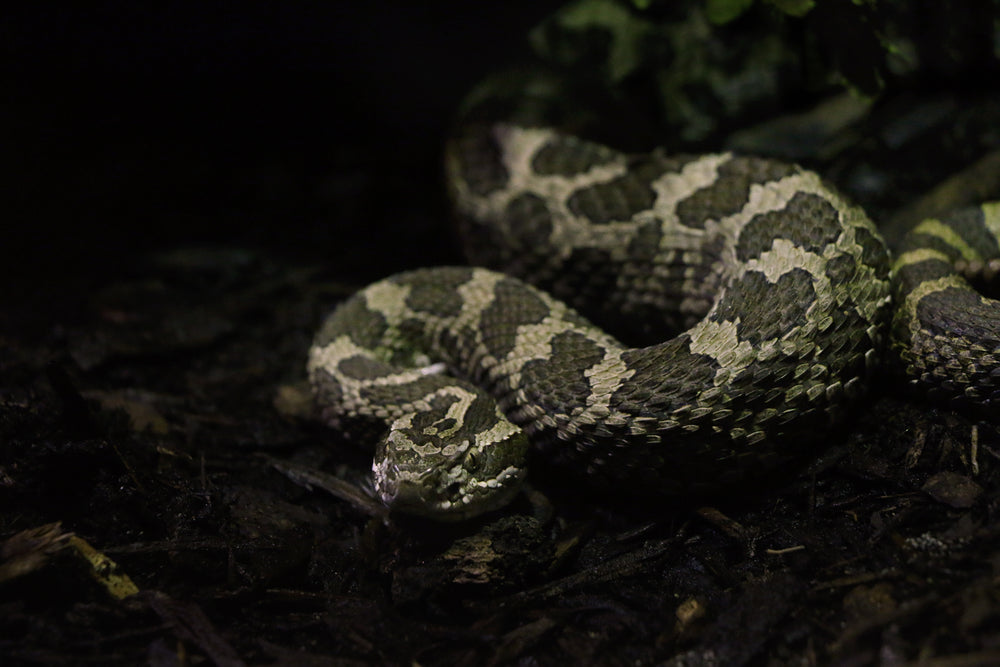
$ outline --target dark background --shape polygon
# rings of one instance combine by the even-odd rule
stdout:
[[[428,264],[450,256],[445,242],[441,257],[403,258],[416,236],[445,227],[439,154],[443,133],[459,100],[477,78],[509,57],[527,29],[556,3],[520,2],[484,10],[475,3],[375,2],[242,3],[224,7],[211,3],[91,3],[78,7],[24,4],[6,11],[0,30],[4,81],[2,110],[4,178],[2,240],[3,265],[18,285],[14,295],[37,303],[66,289],[66,277],[75,289],[127,269],[152,249],[205,243],[260,248],[289,257],[319,261],[326,255],[342,260],[340,248],[350,243],[362,277],[379,275],[372,263]]]

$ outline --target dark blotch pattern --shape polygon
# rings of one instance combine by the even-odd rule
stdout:
[[[667,415],[675,409],[695,403],[699,394],[710,385],[719,366],[716,360],[708,356],[691,353],[688,348],[691,339],[686,333],[654,347],[627,350],[622,356],[627,365],[635,371],[627,383],[616,392],[612,401],[613,407],[638,414],[657,415]]]
[[[462,214],[458,218],[464,252],[471,263],[482,266],[502,268],[507,272],[522,276],[534,275],[538,264],[546,262],[546,254],[541,251],[549,245],[553,227],[551,213],[544,198],[532,193],[522,193],[509,201],[505,209],[498,214],[500,221],[491,219],[478,221]]]
[[[594,224],[605,224],[630,220],[635,213],[651,208],[656,200],[656,194],[651,184],[674,166],[648,156],[642,159],[634,159],[630,164],[627,172],[618,178],[577,191],[569,198],[568,205],[571,211],[576,215],[585,217]]]
[[[602,302],[606,300],[609,294],[614,294],[618,268],[611,258],[609,250],[585,247],[574,250],[566,260],[565,265],[573,270],[562,271],[554,275],[551,280],[542,282],[540,286],[575,307],[587,309],[594,313],[599,312]]]
[[[994,259],[1000,257],[1000,241],[990,231],[985,223],[985,215],[981,206],[962,209],[949,215],[941,220],[947,224],[963,238],[967,244],[976,249],[984,259]]]
[[[642,265],[649,265],[661,254],[660,245],[663,235],[662,224],[660,220],[653,219],[646,223],[637,226],[635,234],[631,237],[627,254],[635,263]]]
[[[456,379],[445,375],[426,375],[417,380],[407,383],[380,385],[373,385],[362,388],[360,395],[368,404],[375,406],[383,405],[388,406],[398,406],[413,403],[426,397],[438,389],[456,384]]]
[[[777,339],[806,322],[806,310],[812,305],[815,295],[812,276],[803,269],[794,269],[781,275],[775,283],[769,282],[762,272],[748,271],[741,279],[731,284],[710,317],[714,322],[739,320],[738,337],[758,346],[762,341]]]
[[[824,272],[829,281],[834,285],[845,284],[854,278],[857,271],[857,263],[855,258],[850,255],[844,254],[838,254],[829,260]]]
[[[729,160],[718,168],[718,180],[678,203],[677,212],[680,223],[691,228],[703,228],[706,220],[716,220],[739,212],[746,204],[751,185],[778,180],[797,171],[794,166],[770,160],[740,157]]]
[[[484,196],[505,186],[509,179],[509,174],[502,161],[502,154],[493,134],[481,127],[476,131],[468,131],[455,138],[450,149],[460,163],[458,169],[462,179],[475,196]]]
[[[1000,401],[1000,365],[995,361],[1000,353],[1000,302],[984,298],[969,289],[953,287],[928,294],[919,301],[912,317],[900,311],[894,321],[895,350],[903,367],[914,385],[918,385],[932,399],[962,410],[969,410],[990,421],[998,422],[997,406]]]
[[[510,234],[514,243],[524,248],[544,247],[548,244],[553,229],[551,212],[545,200],[540,196],[530,193],[525,193],[514,198],[510,201],[504,213],[504,217],[510,225]]]
[[[913,232],[907,235],[907,243],[910,248],[914,249],[918,248],[932,250],[940,253],[947,257],[949,262],[953,263],[962,259],[962,254],[960,249],[952,245],[944,239],[936,235]]]
[[[564,332],[552,337],[552,353],[549,359],[528,361],[523,368],[522,379],[525,390],[538,404],[545,407],[548,412],[569,412],[574,407],[586,405],[585,398],[591,394],[591,386],[583,372],[604,358],[604,350],[597,343],[583,335],[575,332]]]
[[[904,265],[899,268],[895,276],[896,294],[895,298],[901,303],[904,297],[923,282],[941,279],[956,274],[954,267],[949,263],[939,259],[929,259]]]
[[[440,317],[454,317],[460,313],[464,303],[456,288],[470,280],[472,273],[471,269],[456,268],[449,271],[431,274],[426,271],[415,271],[404,275],[397,280],[400,284],[410,285],[412,289],[406,300],[406,306],[417,312],[424,312]]]
[[[1000,312],[997,301],[985,299],[970,289],[948,288],[926,295],[917,305],[917,316],[923,328],[933,333],[938,333],[950,336],[960,336],[971,341],[978,341],[987,349],[994,349],[1000,346]]]
[[[499,359],[504,357],[514,348],[518,326],[539,323],[549,314],[549,308],[536,293],[526,287],[520,281],[507,279],[496,284],[494,301],[483,311],[480,321],[483,343],[492,355]]]
[[[888,251],[883,241],[872,231],[866,228],[854,227],[855,242],[862,248],[862,253],[858,260],[860,264],[874,268],[879,279],[888,280],[890,272],[890,265]]]
[[[323,324],[314,341],[314,346],[321,347],[328,344],[346,331],[353,342],[362,347],[369,347],[379,343],[388,325],[383,315],[368,308],[364,299],[360,295],[356,295],[341,304]]]
[[[753,217],[740,233],[737,248],[737,255],[741,261],[757,258],[764,252],[770,249],[775,238],[782,238],[790,241],[799,247],[815,252],[820,252],[827,244],[835,242],[842,232],[838,212],[829,201],[815,194],[799,192],[795,194],[784,207],[778,210],[759,214]]]
[[[429,426],[441,430],[454,428],[457,422],[453,417],[446,417],[448,410],[458,399],[453,394],[442,394],[430,398],[429,402],[430,410],[415,412],[411,425],[411,433],[420,434],[420,440],[430,440],[431,437],[425,431]]]
[[[354,356],[342,359],[338,365],[338,371],[348,378],[352,378],[358,380],[363,380],[390,376],[398,372],[398,369],[390,364],[375,359],[369,356]]]
[[[574,176],[588,171],[596,166],[606,164],[622,158],[621,154],[602,145],[580,140],[574,137],[565,135],[558,135],[537,151],[532,161],[532,169],[541,176],[557,175]]]

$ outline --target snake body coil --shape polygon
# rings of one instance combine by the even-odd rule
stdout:
[[[993,292],[1000,291],[1000,202],[990,202],[980,206],[958,210],[940,219],[928,219],[917,225],[905,238],[893,266],[894,316],[892,326],[892,341],[898,368],[904,372],[910,384],[923,391],[932,399],[969,410],[990,421],[1000,422],[1000,301],[981,295],[969,284],[970,280]]]
[[[506,503],[524,477],[529,445],[602,487],[642,494],[674,494],[721,487],[815,450],[827,428],[843,418],[886,356],[907,379],[934,398],[978,409],[980,415],[1000,422],[1000,304],[973,291],[965,277],[994,284],[1000,269],[1000,202],[918,225],[890,269],[887,250],[869,219],[811,172],[774,160],[719,154],[682,157],[662,153],[628,154],[552,129],[550,112],[581,115],[560,75],[543,74],[523,86],[505,76],[473,93],[446,153],[447,178],[468,257],[478,268],[431,268],[395,275],[366,288],[339,306],[323,325],[309,353],[308,371],[324,420],[351,435],[379,440],[373,470],[377,493],[392,509],[442,518],[464,518]]]
[[[358,422],[389,429],[376,454],[375,481],[383,501],[397,509],[440,517],[465,517],[505,503],[523,476],[528,439],[550,458],[573,465],[598,484],[648,493],[675,493],[720,486],[807,452],[818,432],[836,422],[862,392],[875,364],[888,313],[889,269],[887,251],[868,218],[806,170],[774,161],[720,154],[677,159],[655,152],[638,158],[549,130],[500,125],[458,137],[449,161],[451,183],[467,237],[480,240],[477,260],[506,265],[564,296],[598,297],[597,318],[616,308],[640,337],[691,324],[683,333],[646,347],[626,347],[563,303],[517,279],[485,269],[438,268],[400,274],[370,286],[341,305],[324,324],[310,351],[309,373],[326,421],[338,427],[358,429]]]

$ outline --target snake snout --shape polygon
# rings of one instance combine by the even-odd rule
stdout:
[[[409,419],[401,418],[394,423],[378,445],[373,470],[376,491],[382,501],[391,511],[421,515],[440,520],[458,520],[468,518],[503,506],[517,493],[524,476],[528,440],[521,430],[511,424],[510,430],[487,442],[476,442],[475,437],[456,437],[455,432],[448,437],[413,428]]]

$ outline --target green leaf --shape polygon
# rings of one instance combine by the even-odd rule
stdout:
[[[785,14],[796,17],[802,17],[814,8],[815,4],[815,0],[769,0],[769,2]]]
[[[707,18],[714,24],[721,25],[729,22],[737,18],[745,12],[752,4],[754,0],[706,0],[705,10]]]

